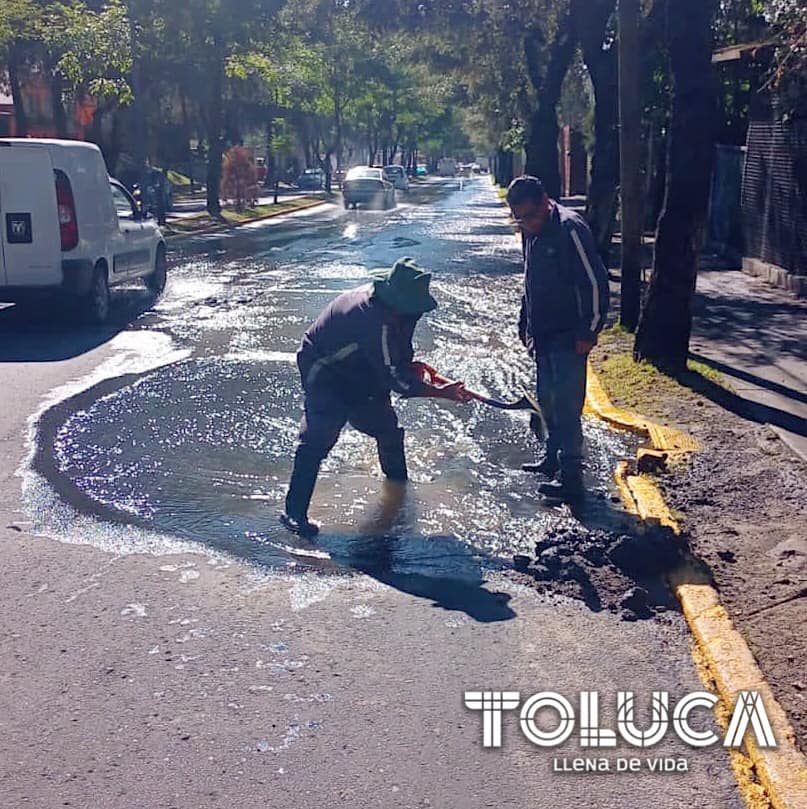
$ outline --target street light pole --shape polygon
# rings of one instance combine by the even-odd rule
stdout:
[[[637,327],[640,313],[642,250],[641,147],[641,110],[639,40],[640,0],[618,0],[620,157],[621,263],[621,324],[632,333]]]

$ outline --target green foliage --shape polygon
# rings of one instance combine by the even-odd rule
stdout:
[[[13,42],[27,39],[33,35],[34,28],[39,12],[38,4],[31,0],[4,0],[0,5],[0,58],[4,57]]]
[[[84,2],[54,3],[45,8],[35,27],[37,36],[53,59],[54,69],[60,73],[71,91],[83,90],[97,99],[114,98],[125,105],[132,101],[132,92],[127,76],[132,67],[131,34],[126,8],[117,0],[113,1],[97,10],[90,9]]]
[[[777,43],[775,62],[770,83],[779,91],[788,115],[797,114],[803,117],[807,112],[807,22],[807,3],[802,0],[770,0],[766,4],[766,15]]]

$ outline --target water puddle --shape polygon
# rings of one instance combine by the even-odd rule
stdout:
[[[417,356],[480,391],[508,399],[533,382],[534,371],[516,336],[521,282],[520,250],[486,181],[479,180],[430,204],[408,205],[384,217],[351,212],[338,221],[306,219],[305,229],[257,228],[223,239],[195,240],[175,264],[164,300],[118,337],[111,364],[77,387],[54,392],[41,413],[26,474],[27,501],[39,531],[90,542],[118,552],[199,549],[269,568],[359,570],[394,585],[407,576],[423,581],[452,579],[460,587],[479,581],[483,569],[500,569],[521,554],[533,554],[537,540],[565,531],[619,530],[625,520],[612,499],[611,475],[618,459],[632,455],[636,440],[588,419],[585,424],[592,496],[582,513],[548,505],[536,492],[540,480],[519,470],[540,451],[525,414],[422,400],[400,401],[397,407],[405,430],[412,485],[404,492],[390,491],[380,477],[374,442],[348,429],[323,467],[311,514],[326,526],[316,545],[299,541],[280,528],[277,518],[289,475],[302,399],[294,355],[302,332],[336,293],[364,282],[369,271],[408,253],[435,273],[434,292],[441,306],[417,327]],[[149,360],[149,340],[162,346]],[[367,619],[372,613],[357,607],[356,618]]]

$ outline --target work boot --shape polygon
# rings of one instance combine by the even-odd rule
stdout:
[[[396,440],[378,441],[377,443],[379,460],[382,471],[387,479],[394,482],[405,483],[408,479],[408,473],[405,454],[403,435],[401,434],[400,438]]]
[[[521,468],[523,471],[542,475],[551,479],[555,477],[560,469],[557,454],[547,453],[542,461],[536,464],[523,464]]]
[[[321,527],[316,523],[311,521],[305,516],[298,518],[293,517],[284,512],[280,517],[280,521],[290,532],[303,538],[309,539],[318,536]]]
[[[307,514],[319,471],[320,461],[298,448],[295,455],[294,466],[285,503],[285,510],[280,519],[283,525],[291,532],[304,537],[312,537],[317,535],[319,531],[319,526],[308,519]]]
[[[580,501],[585,495],[585,489],[583,481],[582,470],[563,470],[559,481],[553,481],[548,483],[544,483],[539,486],[539,492],[547,497],[560,500],[569,503],[575,503]]]

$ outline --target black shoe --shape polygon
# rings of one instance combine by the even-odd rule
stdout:
[[[542,475],[549,478],[554,478],[557,474],[560,468],[557,460],[551,457],[547,457],[538,464],[523,464],[521,468],[523,471]]]
[[[292,533],[305,538],[311,538],[316,537],[319,533],[320,527],[317,523],[310,521],[307,517],[297,518],[291,516],[283,512],[280,517],[280,522]]]
[[[539,492],[549,498],[561,500],[568,503],[576,503],[583,499],[585,492],[583,482],[581,477],[575,476],[565,478],[562,476],[560,481],[553,481],[548,483],[544,483],[539,486]]]

